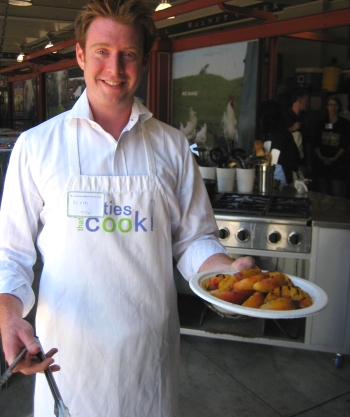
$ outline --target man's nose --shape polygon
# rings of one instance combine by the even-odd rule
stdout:
[[[120,74],[124,72],[124,64],[123,59],[121,56],[117,56],[115,57],[114,57],[110,60],[109,71],[113,73],[114,74]]]

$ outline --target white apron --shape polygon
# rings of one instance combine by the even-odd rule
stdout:
[[[44,266],[41,279],[36,324],[36,332],[45,350],[56,346],[59,350],[55,358],[62,369],[54,375],[63,399],[72,417],[175,417],[177,413],[177,396],[179,349],[179,327],[176,300],[176,290],[173,277],[169,209],[164,191],[157,177],[153,152],[145,122],[141,123],[149,175],[139,176],[85,176],[80,173],[76,120],[70,125],[70,177],[66,191],[105,192],[105,206],[103,218],[85,218],[67,217],[67,192],[62,198],[57,208],[48,206],[49,218],[38,239],[38,246],[43,254]],[[35,417],[45,417],[54,416],[54,402],[44,375],[38,373],[36,382],[35,403]]]

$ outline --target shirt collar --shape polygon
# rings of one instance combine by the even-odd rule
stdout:
[[[66,121],[67,122],[72,119],[87,119],[91,121],[93,120],[93,118],[88,99],[87,95],[86,88],[71,110],[67,112]],[[133,125],[135,125],[139,119],[142,123],[152,117],[152,113],[135,97],[134,100],[129,121],[124,130],[130,130]]]

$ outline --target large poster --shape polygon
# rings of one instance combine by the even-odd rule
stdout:
[[[52,72],[46,74],[46,118],[48,119],[61,113],[68,109],[68,70],[64,70],[60,71]]]
[[[23,102],[24,102],[23,98],[24,88],[24,82],[22,81],[17,81],[19,82],[15,82],[12,84],[13,100],[13,110],[14,118],[23,118],[24,116],[24,106]]]
[[[243,42],[204,48],[183,52],[175,53],[173,57],[173,125],[183,131],[191,144],[195,143],[199,146],[210,148],[218,146],[224,146],[230,151],[236,147],[242,147],[242,141],[245,136],[244,131],[240,129],[240,118],[242,109],[247,110],[246,100],[249,104],[250,122],[255,127],[255,105],[257,70],[257,41],[252,42]],[[250,91],[243,92],[243,84],[250,86]],[[246,74],[249,74],[249,84],[245,83]],[[251,95],[255,97],[251,107]]]
[[[33,127],[37,119],[37,79],[36,78],[32,79],[24,80],[24,118],[31,122]]]
[[[83,70],[79,67],[77,67],[69,69],[68,76],[69,77],[68,82],[68,107],[69,109],[73,107],[75,103],[79,98],[85,89],[86,87]]]

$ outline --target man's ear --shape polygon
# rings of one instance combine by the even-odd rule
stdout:
[[[79,43],[77,43],[76,46],[76,56],[78,64],[82,70],[84,70],[84,66],[85,62],[84,57],[84,52]]]

